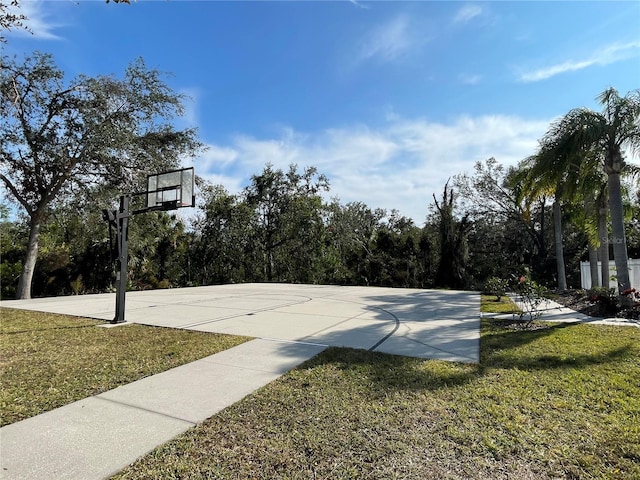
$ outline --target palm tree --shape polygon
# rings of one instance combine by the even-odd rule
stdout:
[[[549,130],[541,140],[538,152],[521,163],[520,169],[515,178],[522,183],[523,187],[521,197],[528,204],[538,198],[553,197],[554,238],[555,247],[558,289],[564,291],[567,287],[563,247],[562,218],[563,204],[571,204],[576,202],[585,203],[593,190],[599,188],[604,182],[600,168],[593,161],[593,156],[582,157],[575,149],[574,139],[570,132],[565,131],[562,124],[553,124]],[[590,245],[595,247],[595,237]]]
[[[594,112],[584,107],[572,110],[553,126],[565,134],[575,153],[585,157],[598,153],[607,176],[607,182],[612,230],[612,241],[619,292],[630,289],[630,285],[622,200],[621,177],[627,167],[623,155],[623,148],[629,147],[634,154],[640,150],[640,89],[631,92],[622,98],[614,88],[609,88],[596,97],[603,106],[603,113]],[[626,297],[622,296],[621,301],[628,303]]]
[[[536,199],[550,196],[554,197],[553,206],[554,232],[558,289],[562,291],[567,289],[562,236],[562,209],[561,204],[564,193],[565,173],[570,169],[566,162],[570,157],[552,149],[542,143],[539,151],[534,155],[525,159],[520,165],[518,170],[512,179],[523,186],[520,199],[529,205]]]

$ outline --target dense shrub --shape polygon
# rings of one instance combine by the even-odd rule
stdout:
[[[506,291],[508,287],[508,281],[501,279],[497,277],[491,277],[486,281],[484,286],[483,293],[496,296],[496,301],[500,301],[502,296],[506,295]]]
[[[519,314],[519,319],[523,326],[527,327],[540,317],[542,312],[539,310],[539,306],[544,302],[547,292],[546,288],[525,275],[516,278],[512,285],[512,289],[518,297],[517,300],[523,305]]]
[[[589,301],[598,307],[595,315],[604,316],[614,315],[620,310],[620,305],[616,289],[614,288],[596,287],[589,290],[588,293]]]

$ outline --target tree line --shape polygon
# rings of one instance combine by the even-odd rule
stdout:
[[[423,227],[393,210],[373,209],[361,202],[341,203],[337,199],[327,202],[322,198],[329,190],[329,180],[312,167],[301,169],[294,165],[284,171],[268,165],[238,194],[229,193],[224,187],[199,180],[198,213],[186,224],[173,212],[154,212],[137,216],[130,223],[130,252],[129,281],[131,290],[248,282],[274,282],[432,288],[436,287],[481,289],[487,279],[494,277],[510,279],[528,272],[536,279],[552,287],[557,282],[552,206],[541,200],[534,206],[517,202],[517,190],[504,186],[516,172],[491,159],[477,164],[474,173],[455,176],[430,203]],[[108,228],[96,206],[68,201],[52,205],[41,233],[40,246],[33,282],[33,296],[103,292],[113,290],[114,268]],[[29,226],[26,220],[6,220],[7,207],[2,225],[2,298],[14,298],[27,244]],[[573,288],[580,285],[579,262],[588,259],[589,234],[579,224],[570,221],[571,212],[565,213],[564,246],[567,279]],[[631,214],[626,221],[631,255],[640,255],[640,197],[628,198]]]
[[[612,88],[601,95],[603,113],[576,109],[551,126],[535,153],[515,167],[505,167],[493,158],[476,164],[473,172],[456,175],[432,199],[425,199],[425,222],[419,226],[396,210],[373,209],[361,202],[342,203],[337,199],[328,200],[331,180],[313,166],[280,168],[269,165],[253,175],[241,193],[230,193],[224,187],[198,179],[198,210],[188,223],[169,211],[138,215],[130,224],[130,288],[143,289],[248,282],[284,282],[428,288],[435,287],[480,289],[491,276],[507,279],[527,271],[540,282],[562,288],[579,286],[579,260],[615,257],[616,263],[640,253],[640,224],[637,168],[623,160],[623,148],[640,146],[638,91],[621,98]],[[176,168],[184,157],[196,157],[203,149],[195,130],[176,131],[171,121],[182,112],[183,99],[164,83],[161,72],[148,69],[142,60],[134,61],[122,76],[80,77],[68,81],[49,55],[36,53],[20,61],[2,57],[0,121],[0,177],[3,187],[0,278],[2,298],[111,291],[114,280],[112,242],[100,210],[112,208],[120,192],[144,190],[145,174]],[[603,284],[593,276],[593,285]]]

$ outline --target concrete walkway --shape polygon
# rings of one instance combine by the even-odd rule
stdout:
[[[84,399],[43,414],[0,428],[0,479],[71,479],[82,480],[101,479],[111,476],[154,448],[170,440],[275,379],[323,350],[324,346],[256,339],[219,353],[89,398]]]
[[[263,284],[251,284],[191,288],[128,293],[126,315],[129,322],[194,330],[251,336],[257,339],[203,359],[1,428],[0,433],[0,479],[68,479],[87,480],[107,478],[146,453],[236,402],[332,345],[352,347],[410,356],[468,362],[479,361],[479,295],[468,292],[413,290],[380,288]],[[90,317],[109,320],[114,317],[115,294],[106,294],[0,302],[0,306]]]
[[[543,321],[565,323],[585,323],[601,325],[629,326],[640,328],[640,321],[631,319],[611,317],[605,318],[594,317],[583,314],[548,299],[545,299],[538,308],[537,310],[541,315],[539,319]],[[527,307],[520,301],[518,297],[514,295],[509,295],[519,308],[526,311]]]

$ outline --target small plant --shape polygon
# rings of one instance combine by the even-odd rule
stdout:
[[[635,288],[631,288],[622,292],[622,295],[630,299],[633,304],[634,307],[640,306],[640,291]]]
[[[596,314],[602,316],[614,315],[619,311],[620,305],[617,293],[615,288],[595,287],[588,291],[588,297],[590,302],[598,307]]]
[[[488,295],[496,295],[496,302],[500,302],[501,298],[506,295],[506,291],[508,287],[508,283],[507,281],[494,276],[487,280],[484,286],[484,293]]]
[[[78,275],[78,276],[74,281],[70,282],[70,285],[72,290],[75,295],[78,295],[84,293],[85,288],[83,282],[82,275]]]
[[[631,288],[622,292],[622,298],[626,298],[627,301],[623,303],[626,303],[629,307],[620,315],[626,318],[640,320],[640,291],[635,288]]]
[[[512,288],[523,307],[521,312],[517,313],[520,322],[524,328],[530,327],[534,321],[541,317],[542,312],[538,308],[541,303],[545,301],[546,288],[531,279],[526,274],[516,278]]]

